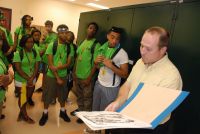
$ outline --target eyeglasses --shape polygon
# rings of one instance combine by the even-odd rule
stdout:
[[[61,28],[58,28],[57,31],[60,32],[67,32],[68,30],[68,28],[63,28],[65,27]]]

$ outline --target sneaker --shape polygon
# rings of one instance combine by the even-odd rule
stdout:
[[[1,121],[3,119],[5,119],[5,115],[3,114],[1,114],[0,117]]]
[[[82,124],[84,122],[79,118],[75,121],[79,124]]]
[[[28,103],[30,106],[34,106],[35,104],[33,100],[32,99],[31,97],[28,101]]]
[[[40,127],[41,126],[44,126],[46,123],[48,119],[48,112],[46,115],[44,112],[39,122]]]
[[[80,109],[77,109],[75,110],[71,112],[70,111],[70,115],[75,116],[75,113],[80,111],[78,110]]]
[[[66,109],[63,113],[63,111],[60,111],[60,115],[59,116],[66,122],[70,122],[71,121],[66,112]]]

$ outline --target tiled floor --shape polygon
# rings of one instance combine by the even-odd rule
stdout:
[[[35,102],[35,106],[33,107],[28,106],[28,112],[30,116],[33,120],[34,119],[36,123],[34,124],[28,124],[25,122],[17,122],[17,118],[19,111],[19,109],[17,103],[18,99],[14,97],[14,84],[12,83],[9,87],[8,91],[6,95],[7,96],[6,107],[3,111],[3,112],[6,116],[5,120],[0,120],[0,130],[2,134],[82,134],[85,127],[85,125],[83,124],[77,124],[76,121],[77,117],[74,117],[70,116],[71,122],[69,123],[64,122],[63,120],[59,118],[59,104],[54,105],[50,106],[49,111],[49,119],[45,126],[41,127],[38,123],[43,111],[43,104],[41,101],[41,93],[34,93],[33,98]],[[69,104],[66,105],[68,115],[70,115],[70,112],[77,108],[76,102],[76,98],[71,92],[70,94],[70,99],[71,99],[73,103],[71,105]],[[40,76],[39,80],[36,85],[36,88],[40,86],[41,84],[41,78]]]

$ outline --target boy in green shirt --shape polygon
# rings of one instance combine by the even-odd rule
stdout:
[[[92,107],[92,103],[93,87],[93,81],[92,79],[94,75],[96,69],[94,66],[94,60],[97,55],[97,51],[100,46],[100,44],[96,41],[95,36],[98,30],[98,25],[94,22],[92,22],[88,24],[87,30],[87,34],[86,38],[80,45],[77,50],[77,56],[75,68],[75,78],[74,76],[76,89],[77,99],[78,109],[79,110],[82,111],[91,111]],[[77,123],[82,123],[82,120],[78,118]],[[74,111],[70,113],[72,114],[73,116],[74,114],[77,110]]]
[[[73,46],[67,43],[67,36],[68,28],[66,25],[62,24],[57,27],[58,35],[58,40],[49,44],[45,54],[47,55],[48,59],[48,68],[49,66],[45,80],[45,85],[43,90],[44,110],[43,114],[39,122],[39,126],[44,126],[46,123],[48,119],[48,109],[49,105],[52,101],[54,99],[57,97],[61,107],[59,116],[66,122],[70,122],[70,118],[68,116],[66,112],[65,106],[65,102],[67,97],[66,95],[68,91],[67,84],[67,73],[68,75],[67,68],[70,66],[71,62],[71,57],[74,55]]]
[[[50,43],[54,42],[56,41],[58,37],[57,38],[57,33],[53,31],[53,22],[49,20],[48,19],[45,23],[45,29],[47,33],[47,35],[46,33],[42,39],[42,43],[41,41],[43,51],[45,54],[46,49]],[[43,73],[42,83],[42,87],[41,87],[37,89],[36,88],[36,92],[42,92],[45,85],[44,86],[45,82],[44,83],[47,71],[47,67],[48,61],[47,56],[48,55],[44,54],[40,56],[42,56],[41,66],[42,66],[41,70],[42,68],[41,72]]]

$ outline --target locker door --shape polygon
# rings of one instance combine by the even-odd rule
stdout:
[[[120,9],[111,11],[109,14],[108,28],[109,30],[112,26],[116,26],[119,27],[123,29],[123,32],[121,38],[121,43],[120,41],[121,46],[125,49],[127,53],[131,53],[131,50],[127,49],[133,44],[130,44],[130,35],[132,23],[133,15],[133,9],[131,8],[129,9]]]
[[[93,12],[81,13],[79,22],[78,35],[77,40],[79,44],[82,40],[84,40],[86,36],[86,32],[88,24],[91,22],[96,22],[98,24],[99,28],[99,30],[96,36],[97,38],[100,42],[104,42],[105,38],[105,34],[107,29],[106,29],[108,21],[107,18],[108,20],[108,12],[106,11],[95,11],[97,12]]]
[[[147,5],[136,7],[134,10],[133,24],[131,32],[131,36],[132,38],[131,43],[133,47],[129,48],[133,50],[134,50],[131,54],[131,55],[135,61],[139,58],[140,58],[140,54],[139,49],[140,45],[140,41],[143,34],[146,29],[153,26],[161,26],[167,29],[168,30],[170,30],[173,17],[173,16],[175,5],[171,4],[161,4],[159,5]]]
[[[200,133],[199,129],[200,115],[200,106],[199,101],[200,101],[199,97],[200,93],[199,87],[200,79],[199,80],[200,72],[200,38],[199,34],[200,30],[200,2],[195,2],[191,3],[183,3],[179,6],[177,14],[178,14],[175,26],[174,32],[170,49],[169,54],[174,63],[178,66],[180,72],[183,80],[183,89],[191,91],[190,92],[190,94],[186,101],[177,109],[175,113],[176,123],[175,122],[176,127],[175,132],[178,133],[185,133],[189,134],[196,133]]]

